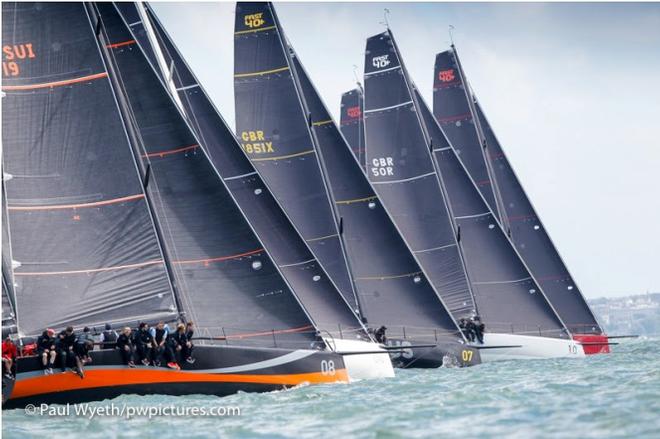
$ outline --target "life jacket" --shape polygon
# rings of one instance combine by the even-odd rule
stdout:
[[[103,338],[102,349],[111,349],[115,347],[118,337],[117,333],[113,330],[106,330],[102,332]]]

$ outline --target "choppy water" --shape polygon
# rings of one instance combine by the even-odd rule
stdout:
[[[239,394],[224,398],[203,396],[175,397],[150,396],[146,397],[127,396],[91,405],[127,404],[131,407],[170,404],[206,407],[239,407],[242,415],[222,418],[140,417],[127,420],[114,417],[88,419],[73,415],[67,417],[27,416],[23,410],[3,411],[2,433],[5,438],[27,438],[182,437],[191,438],[214,437],[263,437],[304,438],[322,435],[369,438],[380,437],[500,436],[515,437],[660,437],[660,348],[658,339],[624,340],[611,355],[594,356],[584,359],[565,359],[490,363],[467,369],[398,370],[396,379],[363,382],[350,385],[312,386],[265,394]]]

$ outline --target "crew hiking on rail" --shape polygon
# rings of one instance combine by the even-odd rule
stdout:
[[[84,365],[92,362],[91,352],[98,346],[103,350],[118,350],[123,364],[136,368],[136,363],[145,366],[159,367],[163,364],[172,369],[180,369],[180,363],[184,361],[191,364],[196,362],[192,355],[194,346],[192,339],[194,335],[194,322],[178,323],[176,331],[171,332],[168,325],[162,321],[152,328],[142,321],[136,330],[124,326],[119,335],[109,323],[105,325],[105,329],[96,340],[90,328],[86,326],[81,333],[76,334],[73,327],[69,326],[57,334],[53,329],[48,328],[37,338],[36,343],[26,345],[19,352],[8,334],[2,345],[4,375],[12,376],[16,357],[34,355],[38,357],[45,375],[52,375],[57,363],[63,373],[69,368],[84,379]]]

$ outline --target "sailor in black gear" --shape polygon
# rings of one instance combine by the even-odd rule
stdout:
[[[77,338],[76,342],[74,346],[75,363],[75,367],[72,369],[82,378],[84,378],[84,365],[92,360],[88,353],[93,349],[94,345],[93,341],[85,337],[84,334]]]
[[[485,325],[481,322],[480,318],[477,314],[473,319],[473,322],[475,337],[480,344],[483,344],[484,342],[483,336],[485,331]]]
[[[377,342],[382,344],[386,344],[387,340],[387,338],[385,334],[387,329],[385,326],[381,326],[374,332],[374,336]]]
[[[71,325],[59,333],[57,341],[57,349],[60,360],[60,365],[62,372],[65,372],[67,367],[74,362],[74,347],[76,340],[76,336]]]
[[[194,336],[194,322],[188,321],[186,324],[186,338],[188,342],[188,355],[186,361],[191,364],[195,363],[195,359],[192,355],[194,347],[192,340]]]
[[[150,334],[148,325],[146,323],[142,322],[134,336],[134,343],[138,359],[143,365],[148,365],[152,362],[151,351],[155,346],[154,337]]]
[[[152,352],[152,360],[156,366],[159,366],[164,358],[167,364],[173,362],[173,353],[168,347],[167,339],[169,334],[169,328],[161,320],[156,327],[150,329],[150,333],[154,341]]]
[[[116,346],[117,340],[119,336],[116,331],[113,330],[110,323],[105,323],[105,330],[101,333],[100,337],[101,349],[114,349]]]
[[[117,338],[116,347],[120,350],[124,364],[126,364],[130,367],[135,367],[133,358],[135,349],[134,348],[133,338],[131,332],[132,332],[130,327],[124,327],[122,332]]]
[[[55,333],[53,329],[46,329],[37,340],[37,353],[39,357],[41,357],[42,365],[45,375],[52,374],[55,360],[57,355]]]
[[[470,332],[468,329],[467,323],[467,319],[462,317],[459,321],[459,328],[466,339],[466,340],[471,341],[470,338]]]
[[[474,342],[476,338],[475,327],[474,323],[471,318],[470,320],[466,320],[465,326],[466,334],[467,338],[469,342]]]
[[[77,355],[82,352],[84,352],[84,356],[83,359],[85,364],[92,361],[91,357],[88,353],[94,348],[94,339],[92,335],[89,327],[84,327],[83,333],[78,336],[75,343],[74,348],[74,353]]]
[[[177,324],[177,330],[169,337],[174,343],[174,349],[175,353],[179,355],[179,363],[189,359],[192,347],[192,343],[188,341],[186,334],[185,327],[183,323]]]

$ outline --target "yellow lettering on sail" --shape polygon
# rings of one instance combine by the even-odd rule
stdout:
[[[274,151],[272,141],[265,141],[264,132],[260,130],[255,130],[253,131],[243,131],[240,136],[243,143],[241,143],[242,147],[247,154],[256,154],[273,153]]]
[[[244,17],[244,24],[250,28],[257,28],[262,26],[265,22],[266,21],[262,18],[263,14],[264,13],[257,13],[255,14],[251,14]]]

